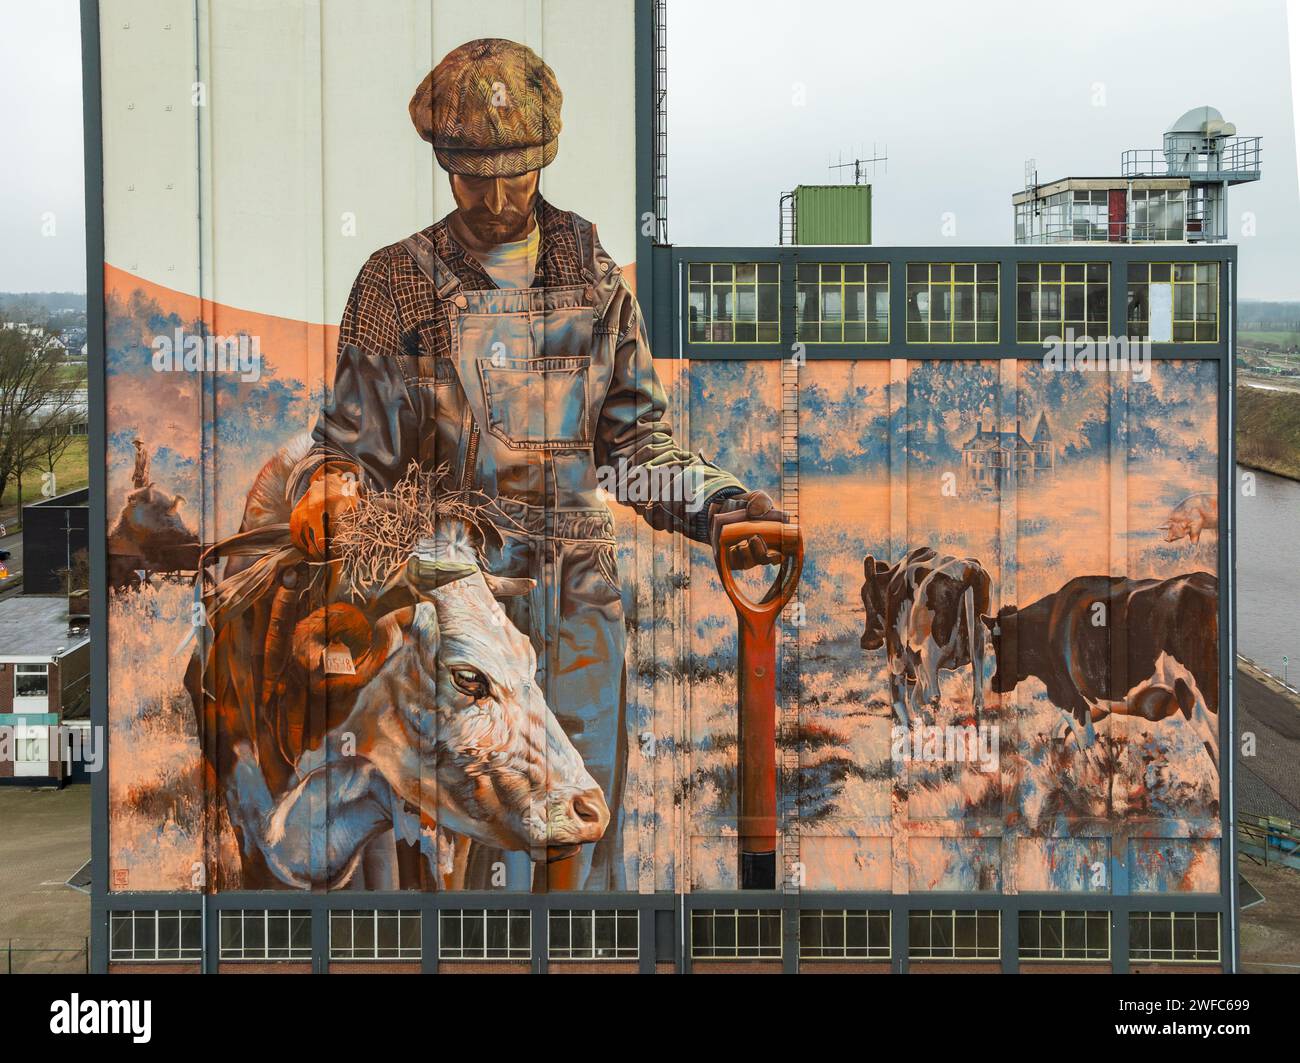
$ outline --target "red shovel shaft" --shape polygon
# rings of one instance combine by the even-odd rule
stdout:
[[[778,615],[794,593],[802,567],[803,545],[796,526],[776,521],[745,521],[722,526],[714,557],[725,589],[736,610],[739,623],[738,679],[738,736],[740,885],[742,889],[773,889],[776,884],[776,659],[775,626]],[[770,549],[781,552],[784,558],[775,582],[758,603],[748,598],[738,586],[726,558],[731,547],[758,535]]]

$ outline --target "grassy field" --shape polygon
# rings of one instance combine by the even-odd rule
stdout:
[[[88,486],[88,448],[87,437],[75,437],[55,467],[57,492],[61,493]],[[40,499],[42,478],[40,471],[29,470],[23,480],[23,502],[29,503]],[[18,502],[17,482],[11,479],[0,501],[0,507],[7,508],[16,506]]]
[[[1240,330],[1237,335],[1238,344],[1284,349],[1289,349],[1300,344],[1300,332],[1288,331],[1248,331]]]
[[[1237,441],[1238,459],[1241,464],[1300,480],[1300,395],[1281,391],[1268,391],[1250,387],[1238,387],[1237,392]]]

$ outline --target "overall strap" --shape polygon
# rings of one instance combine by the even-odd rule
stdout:
[[[613,297],[617,292],[620,272],[617,266],[599,243],[594,224],[584,219],[574,217],[582,273],[586,282],[593,292],[593,312],[598,321],[602,319]]]
[[[438,254],[431,239],[424,232],[418,232],[402,241],[402,245],[412,257],[421,271],[433,283],[439,299],[456,301],[456,297],[460,295],[461,283],[459,279],[446,265]]]

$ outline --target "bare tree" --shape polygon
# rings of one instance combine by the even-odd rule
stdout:
[[[21,505],[23,473],[43,466],[51,470],[70,442],[70,429],[80,418],[80,383],[68,374],[61,347],[48,330],[14,324],[0,315],[0,498],[12,480],[17,481]]]

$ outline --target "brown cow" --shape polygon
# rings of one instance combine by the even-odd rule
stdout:
[[[1180,712],[1195,726],[1218,772],[1218,727],[1208,717],[1217,716],[1219,689],[1217,578],[1202,571],[1161,580],[1106,576],[1082,576],[1071,580],[1056,591],[1023,608],[1004,606],[995,617],[981,617],[992,633],[996,667],[991,686],[1004,694],[1033,675],[1042,681],[1053,704],[1070,715],[1070,726],[1085,749],[1095,739],[1091,724],[1112,713],[1159,721]],[[1124,632],[1123,669],[1117,672],[1112,665],[1113,632]]]

